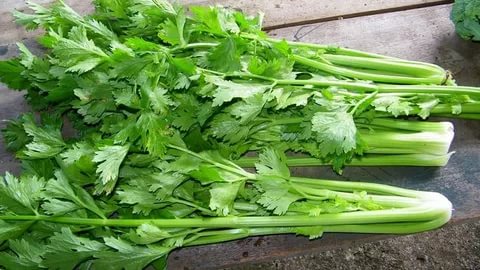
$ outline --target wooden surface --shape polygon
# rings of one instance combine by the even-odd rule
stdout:
[[[240,9],[251,14],[255,14],[259,11],[265,12],[265,27],[276,28],[286,25],[292,25],[301,23],[307,21],[314,22],[314,21],[335,19],[341,17],[349,17],[376,12],[381,12],[398,9],[408,9],[420,6],[433,5],[451,1],[445,0],[344,0],[339,1],[323,0],[279,0],[275,1],[269,0],[179,0],[178,2],[183,4],[196,5],[216,4]],[[20,10],[24,10],[26,6],[25,0],[0,0],[0,33],[2,33],[0,39],[0,45],[5,45],[19,41],[25,38],[35,36],[36,32],[27,32],[13,22],[14,19],[11,13],[14,9]],[[65,2],[71,5],[76,10],[80,12],[91,10],[90,0],[65,0]],[[54,0],[34,0],[35,3],[46,4]]]
[[[414,9],[285,28],[270,31],[270,35],[293,40],[333,44],[415,60],[425,61],[439,64],[452,71],[459,84],[480,86],[480,45],[461,40],[455,35],[453,25],[448,19],[451,5],[438,5],[430,7]],[[445,194],[454,204],[453,222],[461,222],[467,219],[480,219],[480,211],[480,121],[460,121],[455,121],[456,136],[451,149],[457,152],[446,167],[434,168],[399,167],[395,168],[347,168],[342,176],[334,175],[329,168],[294,169],[294,173],[299,175],[350,180],[363,180],[390,184],[415,189],[436,191]],[[302,237],[284,236],[257,237],[221,244],[182,249],[174,252],[169,259],[170,269],[213,269],[237,265],[247,265],[253,262],[263,261],[281,257],[331,249],[362,242],[377,240],[389,236],[381,235],[329,234],[320,240],[312,241]],[[352,10],[356,12],[362,9],[355,3],[405,3],[410,1],[252,1],[230,1],[248,10],[255,6],[268,7],[267,15],[289,18],[308,18],[305,12],[322,9],[322,3],[327,3],[334,10],[344,10],[347,2],[352,5]],[[9,119],[28,109],[23,100],[21,93],[9,91],[0,85],[0,119]],[[11,43],[25,37],[21,31],[16,28],[14,30],[2,29],[0,40],[0,57],[8,57],[16,53]],[[6,151],[0,141],[0,173],[6,170],[18,171],[18,165]],[[275,3],[290,5],[276,13]],[[27,46],[35,48],[33,39],[26,39]],[[19,6],[17,1],[5,0],[1,4],[8,3]],[[310,3],[309,8],[296,8],[303,3]],[[194,0],[189,2],[203,3],[208,1]],[[5,6],[1,6],[0,11],[6,10]],[[229,1],[214,1],[225,3]]]

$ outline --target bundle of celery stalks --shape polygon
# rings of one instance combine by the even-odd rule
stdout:
[[[173,5],[165,0],[94,0],[95,12],[83,17],[60,1],[48,7],[30,3],[31,13],[15,13],[18,22],[28,29],[43,28],[45,33],[37,40],[45,49],[45,55],[36,56],[19,43],[20,56],[0,62],[0,80],[12,89],[26,90],[26,98],[34,111],[9,122],[3,132],[7,148],[22,162],[22,173],[17,177],[7,173],[0,183],[0,239],[3,243],[0,255],[0,266],[9,269],[93,269],[142,269],[150,265],[158,269],[165,268],[169,252],[179,247],[217,243],[251,236],[292,233],[318,239],[324,232],[380,233],[415,233],[440,227],[450,219],[452,205],[442,194],[417,191],[375,183],[325,180],[292,176],[288,167],[329,165],[340,174],[344,166],[444,166],[450,157],[449,147],[454,135],[452,123],[424,120],[431,116],[480,119],[480,88],[457,86],[448,72],[438,66],[343,48],[269,38],[261,29],[262,16],[250,17],[240,12],[218,7],[188,7]],[[61,133],[65,125],[74,127],[73,134]]]

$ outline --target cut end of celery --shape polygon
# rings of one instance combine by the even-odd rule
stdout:
[[[361,131],[362,138],[367,146],[365,153],[376,154],[417,154],[444,155],[448,153],[450,148],[451,143],[454,137],[454,128],[452,124],[448,122],[438,122],[433,126],[424,128],[424,131],[405,132],[379,131]]]

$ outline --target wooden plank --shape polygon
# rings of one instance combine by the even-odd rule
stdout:
[[[217,4],[234,8],[240,9],[251,14],[255,14],[259,11],[265,12],[265,26],[277,28],[281,26],[288,25],[299,24],[306,21],[310,22],[328,19],[335,19],[341,17],[349,17],[374,12],[382,12],[390,10],[411,8],[416,6],[437,4],[447,2],[444,0],[399,0],[395,1],[387,0],[339,0],[335,1],[327,0],[280,0],[276,1],[264,0],[257,1],[253,0],[181,0],[180,3],[191,5],[213,5]],[[38,32],[28,33],[21,27],[15,25],[13,16],[10,14],[14,9],[23,10],[26,6],[25,1],[13,0],[2,0],[0,7],[0,31],[2,35],[0,38],[0,44],[6,44],[19,41],[27,37],[34,37]],[[91,10],[90,1],[74,0],[67,0],[66,2],[71,5],[74,9],[82,13]],[[45,4],[53,0],[37,0],[36,3]]]
[[[480,49],[480,45],[461,40],[455,35],[453,27],[448,18],[450,6],[446,5],[413,10],[328,22],[299,27],[293,27],[270,32],[274,36],[320,43],[331,43],[404,58],[433,62],[441,65],[453,71],[455,76],[460,84],[480,85],[480,57],[477,53]],[[470,121],[460,120],[455,122],[456,136],[451,149],[457,151],[445,168],[416,168],[412,167],[394,168],[347,168],[341,177],[333,174],[329,168],[294,169],[294,173],[298,175],[342,179],[347,181],[351,179],[373,181],[415,189],[437,191],[446,195],[454,205],[454,222],[460,222],[468,218],[480,218],[480,195],[480,169],[478,165],[480,161],[480,121]],[[236,265],[247,265],[253,262],[270,260],[288,255],[296,255],[348,245],[354,242],[358,243],[378,240],[388,236],[348,234],[329,234],[320,240],[313,241],[293,236],[280,236],[258,237],[221,244],[179,250],[170,255],[169,262],[171,269],[215,269]],[[21,98],[21,93],[8,91],[0,86],[0,119],[8,119],[28,109]],[[12,161],[12,157],[0,149],[0,174],[9,169],[18,169],[18,164]],[[5,49],[7,55],[15,52]]]

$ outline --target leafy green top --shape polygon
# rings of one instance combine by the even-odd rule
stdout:
[[[456,0],[453,6],[451,13],[451,20],[454,22],[457,33],[463,38],[469,40],[476,41],[480,41],[480,1],[476,0]]]

